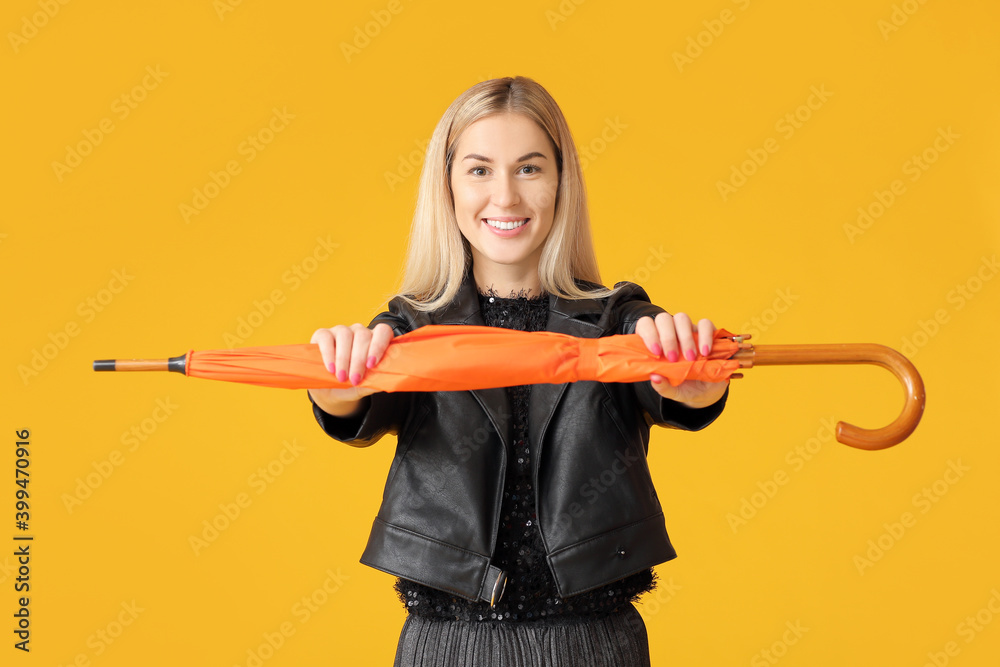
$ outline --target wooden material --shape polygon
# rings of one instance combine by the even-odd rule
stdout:
[[[166,359],[118,359],[94,360],[93,365],[93,371],[167,371],[187,374],[187,367],[191,352],[183,355]]]
[[[107,360],[114,363],[112,368],[102,368],[99,370],[111,370],[120,372],[125,371],[168,371],[169,359],[116,359],[118,360]]]
[[[748,343],[741,343],[740,349],[732,358],[738,360],[741,368],[750,368],[754,366],[779,365],[874,364],[887,369],[899,379],[905,389],[905,402],[901,414],[889,425],[876,429],[864,429],[845,422],[837,422],[836,437],[839,442],[859,449],[870,450],[884,449],[899,443],[911,434],[921,419],[926,400],[922,378],[912,363],[904,356],[891,348],[876,344],[761,345],[756,347]]]

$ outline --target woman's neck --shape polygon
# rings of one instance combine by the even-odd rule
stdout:
[[[474,263],[473,268],[473,275],[479,292],[484,293],[490,291],[499,296],[506,296],[510,294],[524,295],[531,297],[538,296],[542,292],[539,278],[536,271],[529,273],[496,271],[484,272],[478,271]]]

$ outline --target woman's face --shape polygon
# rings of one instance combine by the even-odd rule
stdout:
[[[537,270],[543,244],[552,226],[559,179],[555,152],[544,130],[527,116],[516,113],[501,113],[482,118],[467,127],[456,145],[452,162],[451,183],[458,226],[472,248],[474,272],[478,282],[537,285]]]

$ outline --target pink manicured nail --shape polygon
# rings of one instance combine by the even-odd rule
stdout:
[[[694,361],[696,359],[696,355],[694,351],[690,349],[685,352],[685,358],[690,361]]]
[[[654,343],[653,347],[652,348],[652,352],[655,356],[660,357],[663,353],[662,348],[658,343]]]
[[[337,378],[339,382],[345,382],[347,379],[347,372],[343,370],[339,370],[336,374]]]
[[[336,371],[335,364],[333,363],[329,363],[328,365],[327,363],[327,368],[330,373],[335,373]]]
[[[650,376],[652,383],[657,384],[662,383],[662,377],[658,375],[654,374]]]
[[[373,355],[368,358],[366,365],[368,369],[370,369],[374,367],[376,363],[376,357]]]
[[[668,352],[667,357],[668,361],[672,363],[678,361],[679,357],[678,356],[678,352],[672,350]]]
[[[361,377],[362,376],[358,373],[355,373],[351,374],[350,379],[352,385],[356,386],[360,383]]]
[[[707,345],[703,345],[702,348],[702,355],[705,356],[709,356],[710,352],[710,347]]]

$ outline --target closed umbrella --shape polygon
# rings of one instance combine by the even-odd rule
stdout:
[[[580,338],[553,332],[525,332],[485,326],[428,325],[394,338],[381,361],[365,375],[359,386],[385,391],[457,391],[532,384],[584,381],[631,382],[646,380],[655,372],[675,386],[686,380],[725,381],[738,370],[756,365],[874,363],[888,368],[904,383],[907,393],[903,414],[887,427],[870,431],[842,422],[838,425],[837,440],[860,449],[881,449],[897,444],[912,432],[920,418],[925,400],[922,381],[913,365],[896,351],[880,345],[811,345],[753,346],[745,342],[750,336],[736,336],[722,329],[716,331],[709,355],[671,363],[650,353],[637,333],[596,338]],[[351,387],[348,382],[340,382],[324,366],[317,344],[298,344],[192,352],[164,360],[95,360],[94,371],[170,370],[195,377],[290,389]]]

